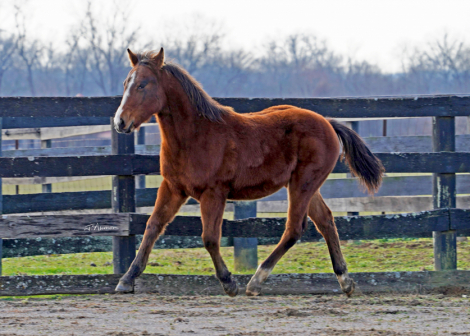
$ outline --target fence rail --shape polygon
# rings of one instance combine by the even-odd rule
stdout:
[[[398,118],[421,117],[445,117],[468,116],[470,108],[470,96],[443,95],[439,96],[413,95],[414,96],[395,97],[341,98],[293,98],[285,99],[249,98],[213,98],[220,103],[232,107],[239,113],[246,113],[259,111],[272,106],[281,105],[292,105],[311,110],[326,116],[336,118]],[[0,105],[1,117],[14,119],[18,128],[67,126],[61,122],[68,123],[68,126],[74,126],[69,118],[74,118],[84,126],[83,122],[91,122],[80,118],[100,118],[101,124],[109,124],[109,118],[113,116],[121,101],[121,96],[114,97],[6,97],[0,98]],[[45,118],[39,121],[41,126],[32,124],[30,118]],[[8,123],[5,128],[9,128]]]
[[[385,177],[383,186],[376,199],[378,204],[396,205],[400,197],[419,196],[410,208],[416,209],[424,204],[430,206],[430,196],[435,210],[396,215],[336,217],[338,230],[342,239],[363,239],[407,237],[435,237],[435,269],[456,269],[456,234],[470,234],[470,210],[456,209],[457,200],[465,206],[469,201],[467,196],[457,198],[457,193],[470,194],[470,162],[470,135],[455,136],[455,116],[470,116],[470,96],[413,96],[409,97],[291,99],[259,99],[231,98],[217,99],[220,103],[231,106],[240,113],[256,111],[275,105],[288,104],[310,109],[326,116],[338,118],[388,118],[433,117],[433,137],[396,137],[370,138],[366,140],[383,163],[388,173],[432,173],[432,176]],[[1,203],[4,215],[0,221],[0,237],[4,238],[113,236],[115,273],[122,273],[129,264],[135,251],[135,235],[143,233],[148,216],[135,213],[136,207],[153,206],[157,188],[135,189],[134,175],[159,173],[159,157],[149,153],[157,147],[134,146],[134,139],[112,132],[112,148],[73,149],[66,153],[64,149],[51,148],[18,152],[6,151],[0,159],[0,177],[18,182],[21,178],[40,179],[40,183],[51,183],[48,179],[81,178],[92,176],[113,175],[113,191],[99,191],[64,193],[49,193],[29,195],[4,195]],[[4,129],[108,124],[120,102],[121,97],[75,98],[0,98],[0,120]],[[237,221],[224,221],[223,235],[227,237],[280,237],[284,230],[285,218],[251,218]],[[322,188],[322,194],[347,208],[354,197],[369,200],[353,179],[328,180]],[[196,236],[201,234],[200,217],[178,217],[166,231],[167,235]],[[112,208],[118,213],[108,214],[27,216],[6,214],[31,212],[105,209]],[[286,196],[285,189],[262,200],[260,204],[267,207],[274,201],[285,205]],[[322,238],[311,224],[304,238],[315,239]],[[338,163],[333,173],[345,173],[350,172],[343,163]]]
[[[143,234],[148,215],[131,213],[116,213],[112,214],[88,215],[25,216],[3,216],[0,234],[3,238],[69,237],[80,236],[119,236]],[[339,234],[344,239],[374,239],[385,238],[430,237],[433,231],[463,230],[470,232],[470,210],[458,209],[441,209],[416,213],[387,215],[335,217]],[[279,237],[284,233],[286,218],[249,218],[241,220],[224,220],[221,233],[225,237]],[[201,217],[181,216],[175,218],[174,222],[167,228],[165,234],[179,236],[200,236],[202,232]],[[302,237],[309,239],[318,239],[322,238],[311,222]]]
[[[0,177],[25,177],[82,176],[105,175],[114,175],[119,174],[124,175],[159,174],[159,155],[121,154],[116,155],[73,156],[51,157],[30,157],[0,158]],[[376,153],[388,173],[470,173],[470,153],[456,152],[440,152],[438,153]],[[332,173],[348,173],[349,169],[344,163],[338,162]]]
[[[321,190],[322,194],[333,211],[401,211],[399,207],[400,203],[412,207],[416,211],[432,209],[432,176],[406,176],[402,177],[385,177],[381,188],[375,197],[369,197],[355,179],[348,178],[344,179],[331,179],[326,181]],[[3,214],[38,212],[67,211],[72,210],[86,210],[111,209],[111,190],[106,190],[96,191],[26,194],[18,195],[3,195]],[[258,208],[258,212],[285,212],[285,205],[278,203],[274,205],[272,202],[281,202],[287,200],[287,189],[282,189],[276,193],[257,201],[265,208],[273,204],[276,208],[265,210]],[[136,207],[152,207],[155,202],[158,188],[147,188],[143,189],[136,189]],[[457,194],[470,194],[470,175],[457,175]],[[456,199],[468,204],[469,196],[460,196]],[[186,205],[194,205],[199,204],[191,198]],[[338,206],[339,202],[348,203],[343,207]],[[368,209],[358,210],[361,206],[368,206]],[[45,183],[49,180],[42,180],[38,183]],[[418,208],[424,204],[428,206]],[[355,210],[346,210],[351,207]],[[386,205],[387,201],[391,205]]]

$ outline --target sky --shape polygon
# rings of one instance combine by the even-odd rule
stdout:
[[[453,38],[466,41],[470,32],[470,1],[460,0],[373,0],[320,0],[272,0],[268,1],[262,0],[191,0],[129,0],[120,2],[129,4],[131,24],[140,25],[139,42],[144,43],[148,39],[158,40],[175,27],[184,29],[186,23],[197,17],[201,25],[214,25],[226,33],[226,48],[243,48],[256,54],[260,52],[269,39],[282,39],[291,34],[300,33],[313,34],[327,41],[331,49],[345,56],[366,60],[381,67],[386,72],[394,72],[402,70],[400,57],[405,47],[423,46],[447,33]],[[86,1],[81,0],[0,0],[0,28],[9,31],[14,30],[12,4],[22,3],[30,32],[42,40],[53,43],[55,47],[60,49],[65,43],[66,34],[71,26],[78,22],[84,10]],[[94,0],[103,15],[108,14],[114,0]],[[132,48],[140,49],[139,45]]]

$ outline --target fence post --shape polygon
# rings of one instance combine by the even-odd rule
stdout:
[[[258,264],[257,248],[258,242],[258,238],[239,238],[233,237],[234,253],[234,270],[237,271],[253,270],[257,268]],[[234,203],[234,220],[257,217],[256,201],[239,201]]]
[[[4,213],[3,212],[3,201],[2,184],[2,180],[0,177],[0,214]],[[2,136],[3,122],[3,118],[0,117],[0,158],[2,155]],[[3,242],[1,236],[0,238],[0,277],[2,274],[2,248]]]
[[[52,191],[52,185],[50,184],[42,184],[42,193],[51,193]],[[41,147],[42,149],[47,148],[51,148],[51,144],[52,140],[50,139],[46,140],[41,140]]]
[[[433,231],[434,255],[435,270],[453,270],[457,269],[457,257],[456,234],[456,230],[449,230],[447,231]],[[455,173],[433,173],[433,205],[434,209],[451,208],[456,208],[456,180]],[[434,152],[451,151],[455,151],[455,117],[433,117],[433,148]]]
[[[347,126],[357,133],[358,135],[359,133],[359,121],[348,121],[350,122],[346,122]],[[359,212],[347,212],[347,216],[358,216],[359,214]],[[350,173],[347,173],[347,178],[352,177],[354,176]]]
[[[114,212],[118,213],[135,212],[136,208],[135,203],[135,178],[131,175],[119,175],[112,178],[112,207]],[[127,236],[113,236],[113,266],[114,274],[122,274],[127,271],[136,254],[136,242],[135,235]],[[111,118],[111,138],[112,154],[135,154],[134,136],[117,133],[114,127],[113,118]]]
[[[145,145],[145,128],[141,126],[139,130],[136,133],[136,144],[139,145]],[[141,189],[145,189],[146,187],[145,175],[138,175],[140,176],[136,176],[136,188]]]

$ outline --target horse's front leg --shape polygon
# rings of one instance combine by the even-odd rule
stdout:
[[[143,273],[154,244],[158,237],[163,231],[168,223],[171,222],[181,206],[185,203],[188,197],[179,190],[175,189],[167,180],[163,180],[159,189],[154,210],[147,223],[143,239],[137,254],[129,269],[120,280],[115,290],[118,292],[132,292],[134,288],[134,280]]]
[[[220,253],[220,246],[221,230],[226,199],[226,196],[214,190],[205,190],[201,196],[200,200],[201,212],[203,227],[202,239],[205,247],[209,253],[215,266],[216,276],[220,282],[225,292],[230,296],[236,296],[238,293],[238,287],[236,282],[232,279],[231,274],[226,266]]]

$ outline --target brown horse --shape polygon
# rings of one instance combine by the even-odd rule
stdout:
[[[339,238],[331,211],[323,201],[319,189],[333,169],[338,159],[341,141],[345,158],[351,170],[372,194],[379,188],[384,170],[380,161],[373,155],[355,132],[333,120],[328,120],[314,112],[292,106],[274,106],[257,113],[237,114],[232,109],[215,102],[190,75],[176,64],[164,62],[164,52],[162,48],[158,53],[150,51],[138,54],[128,51],[132,68],[124,82],[124,96],[114,118],[115,129],[119,132],[130,133],[155,114],[160,127],[162,140],[160,156],[161,173],[163,180],[159,189],[154,210],[148,221],[143,239],[137,255],[126,274],[121,278],[116,288],[119,293],[133,291],[134,281],[144,270],[155,241],[190,196],[200,202],[203,227],[202,240],[212,259],[216,270],[216,275],[228,295],[237,296],[238,288],[223,260],[219,250],[224,209],[227,200],[251,200],[264,197],[284,187],[288,188],[289,206],[285,232],[275,250],[259,267],[246,288],[246,295],[258,295],[264,282],[276,264],[301,236],[307,225],[308,214],[327,243],[334,270],[342,289],[348,296],[354,292],[354,282],[348,275],[347,266],[340,249]]]

